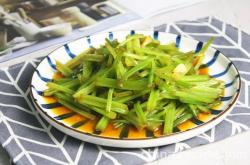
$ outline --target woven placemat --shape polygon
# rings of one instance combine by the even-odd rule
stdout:
[[[24,62],[7,68],[1,68],[0,73],[0,141],[2,145],[8,153],[12,161],[16,164],[37,164],[41,165],[58,164],[64,164],[105,165],[114,164],[135,165],[153,161],[165,156],[191,148],[224,139],[231,136],[248,130],[250,126],[249,88],[250,80],[250,46],[250,36],[236,28],[212,17],[208,17],[194,21],[185,21],[169,24],[165,24],[155,27],[154,30],[163,31],[179,34],[202,41],[206,41],[212,36],[216,37],[213,46],[229,57],[238,68],[242,78],[242,88],[241,93],[236,105],[231,114],[229,114],[225,120],[214,128],[207,132],[185,141],[165,146],[153,148],[135,149],[122,149],[99,146],[81,141],[66,135],[48,124],[37,112],[31,102],[29,95],[29,85],[32,73],[41,59],[28,59]]]

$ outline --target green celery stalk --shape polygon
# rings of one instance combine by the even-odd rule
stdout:
[[[198,113],[197,107],[195,105],[189,104],[188,106],[191,111],[192,114],[196,117],[197,117]]]
[[[99,123],[97,123],[95,128],[98,132],[99,131],[103,132],[105,130],[109,123],[110,119],[104,116],[97,122]]]
[[[132,40],[132,44],[134,52],[135,52],[140,55],[144,54],[143,53],[136,50],[139,49],[141,47],[140,40],[139,38],[136,38]]]
[[[129,113],[129,110],[120,108],[113,107],[112,106],[111,111],[116,112],[120,114],[124,114],[125,115]]]
[[[133,91],[123,91],[121,92],[114,92],[114,94],[115,98],[119,98],[133,95]]]
[[[71,78],[61,78],[59,79],[54,79],[51,81],[58,84],[62,84],[72,80]]]
[[[207,51],[207,50],[212,43],[214,41],[215,37],[211,37],[208,41],[203,47],[199,53],[198,52],[197,58],[198,56],[198,61],[194,67],[195,70],[198,70],[201,65],[203,60],[205,56],[205,51]]]
[[[175,104],[173,107],[169,107],[168,105],[168,108],[166,110],[164,122],[163,134],[166,135],[171,134],[173,131],[174,126],[175,114],[176,113],[175,110]]]
[[[74,94],[74,91],[64,86],[60,85],[50,82],[46,84],[48,85],[47,86],[51,89],[52,89],[66,93],[71,95]]]
[[[62,99],[57,99],[58,102],[71,110],[83,116],[92,120],[95,119],[95,115],[91,114],[87,112],[82,109],[80,109],[71,104],[66,101]]]
[[[141,124],[144,125],[145,124],[147,120],[144,112],[143,111],[143,110],[139,102],[137,102],[134,106],[136,114]]]
[[[110,112],[111,110],[112,104],[112,100],[114,89],[115,88],[110,88],[108,92],[107,102],[106,107],[106,111]]]
[[[143,90],[148,88],[147,86],[148,82],[147,79],[135,80],[130,80],[124,81],[122,87],[119,85],[120,81],[116,79],[106,78],[97,78],[95,82],[95,85],[98,86],[103,87],[114,88],[128,90]]]
[[[148,91],[150,90],[145,90],[143,91],[142,91],[138,93],[136,93],[132,95],[118,98],[115,98],[114,100],[121,103],[124,103],[137,98],[142,96],[150,92]]]
[[[111,119],[115,119],[117,116],[117,114],[116,113],[112,111],[108,112],[104,109],[103,108],[99,108],[95,106],[83,104],[83,105],[92,110],[98,113]]]
[[[151,58],[149,59],[148,59],[139,63],[139,64],[130,69],[125,73],[124,74],[123,79],[126,80],[135,73],[144,68],[148,66],[149,64],[153,59]]]
[[[213,98],[209,98],[203,97],[198,96],[193,93],[184,92],[178,91],[176,91],[175,94],[177,96],[181,99],[188,99],[200,102],[209,103],[213,102],[214,100]]]
[[[210,113],[211,112],[209,108],[210,107],[208,107],[201,105],[196,105],[199,110],[205,113]]]
[[[67,101],[69,103],[72,105],[73,105],[79,109],[81,109],[88,112],[91,112],[91,110],[85,106],[82,105],[76,102],[75,101],[73,97],[69,95],[66,95],[62,93],[58,92],[57,92],[54,94],[55,98]]]
[[[137,60],[145,60],[149,57],[146,56],[143,56],[132,53],[126,52],[124,52],[123,55],[127,57],[130,57]]]
[[[107,38],[106,41],[105,45],[108,50],[113,57],[115,60],[117,56],[117,54],[115,50],[110,43],[110,42]]]
[[[127,41],[126,46],[127,51],[131,53],[133,52],[132,42],[131,41]]]
[[[165,109],[161,111],[156,114],[152,115],[155,117],[161,117],[165,115],[167,110],[170,109],[175,109],[175,105],[176,107],[175,102],[171,101],[172,102],[168,102],[170,103],[168,104],[163,108]]]
[[[123,85],[123,83],[122,78],[124,74],[126,71],[126,70],[121,61],[119,60],[116,64],[115,68],[116,70],[117,79],[119,80],[118,83],[119,81],[118,85],[122,87]]]
[[[218,88],[209,87],[203,86],[195,86],[190,89],[195,92],[199,92],[213,94],[218,95],[222,93],[222,89]]]
[[[71,88],[76,86],[80,84],[78,83],[80,83],[78,79],[73,79],[72,81],[72,79],[69,81],[67,81],[63,83],[57,83],[56,81],[54,82],[55,84],[63,86],[70,89]],[[45,89],[44,96],[51,96],[59,90],[48,88],[46,91]]]
[[[166,53],[173,54],[174,54],[180,51],[178,49],[175,44],[176,43],[169,43],[171,44],[164,45],[160,45],[156,48],[158,48],[166,52]]]
[[[181,81],[196,82],[204,81],[208,81],[210,77],[208,76],[210,75],[187,75],[182,77],[178,80]]]
[[[92,68],[93,63],[88,61],[84,61],[83,63],[82,72],[81,82],[82,82],[88,79],[88,77],[89,79],[93,71],[93,66]]]
[[[106,107],[107,103],[107,99],[102,98],[90,95],[81,95],[81,96],[77,98],[78,102],[84,104],[88,104],[90,105],[104,107],[102,108]],[[118,108],[128,110],[128,108],[126,104],[121,103],[114,101],[112,101],[111,106],[115,108]]]
[[[111,69],[101,67],[97,72],[98,73],[94,73],[96,74],[92,76],[82,84],[81,85],[78,89],[77,92],[86,87],[99,77],[100,77],[109,71]]]
[[[155,68],[155,61],[153,60],[151,65],[151,69],[149,75],[149,81],[148,79],[149,83],[149,87],[153,87],[154,80]]]
[[[75,104],[74,100],[72,96],[63,94],[64,93],[57,92],[53,95],[58,99],[64,100],[72,104]]]
[[[65,66],[66,66],[72,69],[81,64],[84,59],[86,55],[86,54],[93,53],[94,53],[95,49],[94,48],[90,48],[81,53],[79,55],[72,59],[67,62],[66,62]]]
[[[154,41],[151,36],[146,36],[141,45],[141,47],[146,47],[146,46]]]
[[[137,60],[134,59],[130,57],[125,57],[125,65],[128,67],[134,66],[138,64]]]
[[[157,100],[159,99],[159,91],[157,90],[151,90],[148,100],[147,105],[147,111],[153,111],[155,108],[157,104]]]
[[[65,76],[69,76],[73,74],[73,71],[68,67],[60,62],[61,61],[56,60],[56,66],[57,70],[63,74]]]
[[[176,111],[175,115],[175,119],[179,118],[182,114],[186,111],[187,105],[183,105],[183,104],[177,108]]]
[[[142,72],[138,73],[138,76],[143,77],[144,77],[148,76],[150,72],[147,70],[143,70]]]
[[[72,96],[76,98],[79,97],[81,96],[79,95],[86,94],[86,95],[94,91],[95,89],[95,83],[94,82],[84,88],[81,89],[76,92],[76,93]]]
[[[118,45],[118,47],[122,47],[123,46],[129,42],[135,39],[145,38],[144,37],[142,34],[136,34],[132,36],[128,36],[126,39],[127,40],[125,40]]]
[[[138,52],[154,56],[158,57],[162,57],[160,56],[170,58],[170,55],[163,52],[161,52],[156,50],[150,49],[152,48],[148,48],[144,47],[146,48],[135,48],[137,52]]]
[[[186,112],[185,114],[178,118],[174,121],[174,127],[178,126],[179,125],[192,118],[193,116],[193,114]]]
[[[123,118],[133,125],[139,130],[143,127],[138,120],[138,118],[136,118],[136,116],[134,114],[130,115],[132,114],[129,114],[125,115],[121,115],[122,119]]]

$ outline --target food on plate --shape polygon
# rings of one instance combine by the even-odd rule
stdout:
[[[178,49],[174,43],[165,44],[151,37],[139,34],[128,35],[124,41],[112,40],[106,39],[105,44],[97,48],[91,47],[64,64],[56,60],[56,67],[61,77],[47,83],[48,89],[44,92],[44,96],[54,96],[60,104],[80,114],[90,120],[99,119],[94,128],[100,132],[104,131],[110,123],[116,128],[128,125],[139,129],[147,129],[152,131],[156,131],[162,128],[162,134],[167,135],[173,133],[174,128],[192,118],[196,118],[199,113],[210,113],[211,108],[220,104],[220,98],[223,94],[224,88],[224,82],[209,76],[204,70],[204,66],[202,62],[205,56],[206,51],[213,40],[213,37],[205,44],[199,52],[190,51],[188,52],[183,52]]]

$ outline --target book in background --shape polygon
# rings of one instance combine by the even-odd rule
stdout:
[[[0,62],[6,61],[10,59],[15,58],[54,45],[63,44],[72,40],[101,31],[120,24],[123,24],[130,21],[148,17],[167,11],[194,4],[204,0],[153,0],[155,1],[149,0],[145,1],[141,0],[131,1],[133,0],[35,0],[0,0],[0,41],[5,41],[0,43]]]
[[[80,33],[76,29],[96,26],[97,23],[116,16],[121,16],[126,12],[122,8],[107,0],[39,0],[35,1],[31,0],[10,0],[0,0],[0,36],[5,43],[4,44],[0,42],[0,51],[2,54],[6,54],[6,49],[11,50],[12,53],[8,53],[11,57],[15,57],[46,47],[46,45],[52,45],[64,42],[81,37],[90,33],[82,33],[82,35],[76,35]]]

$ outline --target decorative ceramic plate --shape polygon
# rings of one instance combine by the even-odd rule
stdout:
[[[105,42],[105,38],[114,39],[118,39],[118,41],[123,41],[128,34],[135,33],[134,31],[121,31],[117,32],[113,32],[97,34],[92,36],[85,37],[69,43],[57,49],[48,55],[39,65],[33,75],[31,83],[31,96],[36,107],[39,113],[52,125],[63,132],[81,140],[88,142],[106,146],[130,148],[143,147],[150,147],[164,145],[184,140],[193,137],[210,129],[222,121],[232,109],[238,97],[240,89],[240,77],[237,70],[231,61],[217,50],[213,48],[208,49],[204,60],[205,68],[209,75],[225,82],[225,86],[224,97],[221,98],[222,104],[218,107],[211,110],[211,114],[199,114],[197,118],[194,118],[178,126],[178,129],[173,133],[169,135],[162,135],[161,132],[149,132],[145,130],[138,131],[132,127],[127,127],[116,129],[110,124],[106,130],[100,134],[96,134],[94,130],[96,121],[88,121],[82,116],[74,113],[61,105],[52,97],[43,97],[43,91],[47,88],[46,83],[54,78],[54,75],[57,71],[55,65],[55,59],[63,63],[64,63],[73,58],[91,46],[98,47]],[[155,31],[137,31],[136,33],[140,33],[146,35],[151,35],[154,39],[158,39],[163,43],[176,43],[176,47],[185,52],[193,50],[197,52],[202,48],[203,43],[177,35],[167,33],[163,33]]]

